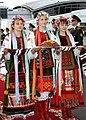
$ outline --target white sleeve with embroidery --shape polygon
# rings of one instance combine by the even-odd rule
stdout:
[[[35,37],[33,32],[29,32],[28,39],[28,49],[30,49],[28,53],[28,59],[33,59],[37,57],[38,56],[37,52],[33,54],[32,54],[31,50],[36,47],[35,42]]]
[[[9,37],[6,37],[3,42],[1,49],[2,53],[4,53],[5,48],[9,49],[10,48],[9,41],[10,40]],[[10,53],[8,51],[5,55],[5,60],[9,60],[10,58]]]
[[[72,47],[76,47],[75,40],[74,42],[74,37],[72,35],[68,30],[67,33],[69,37],[70,41],[72,45]],[[76,48],[72,51],[74,51],[75,58],[77,56],[79,56],[80,52],[80,50]]]
[[[10,37],[9,39],[10,35],[8,38],[8,36],[4,39],[3,44],[3,51],[6,47],[8,50],[11,46],[10,45]],[[5,55],[5,60],[10,60],[10,53],[8,51]]]
[[[59,61],[60,57],[60,54],[57,55],[55,49],[53,48],[52,50],[53,60],[56,59]],[[51,40],[53,40],[58,43],[59,46],[60,44],[60,42],[61,41],[57,40],[57,38],[51,30]]]

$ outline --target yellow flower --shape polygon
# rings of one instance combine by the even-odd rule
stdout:
[[[6,95],[8,95],[8,90],[5,90],[4,93]]]

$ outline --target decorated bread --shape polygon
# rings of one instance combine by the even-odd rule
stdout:
[[[42,41],[41,46],[45,46],[45,47],[49,46],[54,47],[54,46],[58,46],[58,43],[56,41],[52,40],[48,40],[43,42]]]

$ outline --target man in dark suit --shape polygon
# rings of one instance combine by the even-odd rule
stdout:
[[[82,21],[81,20],[78,16],[74,15],[72,17],[72,22],[71,20],[72,24],[72,25],[74,28],[71,32],[74,38],[75,43],[76,41],[76,46],[83,46],[83,32],[81,28],[80,27],[79,25],[78,27],[78,23]],[[80,65],[81,69],[82,81],[83,79],[83,71],[81,59],[78,60],[80,60]]]
[[[72,17],[72,25],[74,28],[71,32],[73,36],[77,46],[82,46],[83,44],[83,32],[81,28],[80,27],[79,25],[78,27],[78,23],[82,21],[81,20],[78,16],[74,15]]]

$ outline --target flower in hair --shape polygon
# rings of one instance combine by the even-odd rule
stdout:
[[[15,20],[20,19],[18,20],[22,20],[25,24],[25,20],[22,16],[18,15],[17,16],[13,16],[11,25],[13,25]]]
[[[46,16],[48,20],[49,18],[49,14],[48,13],[44,11],[39,11],[41,12],[38,12],[36,19],[39,20],[41,16]]]

